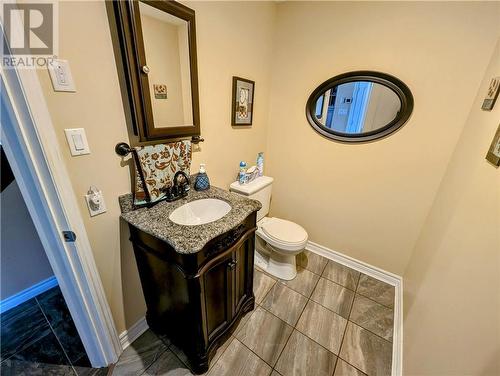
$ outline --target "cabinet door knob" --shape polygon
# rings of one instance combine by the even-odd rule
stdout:
[[[143,65],[145,66],[142,66],[142,70],[145,74],[149,74],[150,70],[150,69],[147,65]]]
[[[237,260],[231,260],[228,264],[228,268],[232,270],[233,269],[234,269],[237,264]]]

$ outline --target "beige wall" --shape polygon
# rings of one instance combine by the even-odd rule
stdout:
[[[500,121],[500,103],[490,112],[480,110],[491,77],[500,76],[500,39],[491,61],[443,179],[431,210],[404,275],[405,286],[404,303],[405,307],[404,334],[404,375],[500,375],[500,171],[485,160],[485,156]]]
[[[206,141],[200,145],[201,151],[193,155],[192,172],[197,172],[199,163],[207,163],[207,172],[213,184],[225,188],[236,179],[240,160],[245,160],[250,165],[256,164],[257,152],[266,151],[267,121],[269,103],[272,56],[272,38],[275,19],[275,5],[270,2],[209,2],[185,2],[196,11],[201,128],[202,135]],[[232,76],[238,76],[255,81],[255,109],[252,127],[231,127],[231,104]]]
[[[40,71],[39,75],[73,187],[78,197],[81,211],[117,329],[119,333],[132,325],[145,314],[145,306],[134,257],[128,238],[128,227],[119,220],[118,196],[131,191],[129,169],[114,152],[115,143],[128,140],[125,119],[105,6],[102,1],[60,2],[59,57],[69,61],[77,89],[76,93],[53,92],[47,71]],[[258,2],[250,4],[228,3],[188,3],[196,11],[202,136],[207,140],[194,155],[194,171],[198,169],[197,163],[206,162],[208,172],[213,184],[226,188],[236,175],[240,159],[254,160],[259,151],[265,151],[271,46],[270,37],[274,20],[274,4]],[[234,74],[257,80],[256,95],[257,108],[253,127],[237,129],[230,126],[231,78]],[[85,127],[91,151],[90,155],[71,157],[64,136],[64,128]],[[90,218],[83,197],[91,184],[103,190],[108,210],[105,214]],[[244,51],[237,51],[243,40]]]
[[[10,297],[54,275],[46,254],[15,179],[0,193],[0,211],[2,218],[0,222],[0,301]],[[29,265],[29,272],[26,271]]]
[[[499,3],[373,2],[279,2],[274,46],[267,161],[268,173],[275,178],[271,214],[297,222],[305,227],[312,241],[398,274],[403,273],[477,90],[495,43],[498,27]],[[305,118],[305,104],[312,91],[325,80],[340,73],[362,69],[381,71],[397,76],[410,87],[415,98],[415,109],[407,125],[387,139],[361,145],[347,145],[325,139],[312,129]]]
[[[61,148],[64,156],[70,179],[77,197],[105,292],[119,333],[134,323],[144,313],[145,308],[132,249],[120,236],[119,209],[117,199],[119,195],[130,192],[130,180],[128,168],[121,166],[121,158],[114,153],[116,143],[128,140],[124,113],[105,6],[103,2],[59,2],[59,58],[68,59],[76,86],[77,93],[53,92],[48,71],[40,71],[39,75]],[[75,157],[71,157],[64,134],[64,128],[84,127],[92,154]],[[90,218],[83,196],[88,191],[90,185],[94,185],[103,191],[108,211],[98,216]]]

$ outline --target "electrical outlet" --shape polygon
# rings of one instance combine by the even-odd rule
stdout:
[[[91,188],[85,196],[85,197],[90,215],[92,217],[107,211],[103,195],[101,191],[94,188]]]

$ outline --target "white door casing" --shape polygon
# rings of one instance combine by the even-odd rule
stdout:
[[[1,97],[1,140],[22,194],[78,331],[92,365],[96,367],[106,366],[117,361],[122,349],[93,256],[91,247],[72,186],[62,156],[51,119],[35,69],[7,69],[2,66],[0,91]],[[64,241],[62,231],[72,230],[76,235],[76,239],[73,243]],[[5,43],[5,37],[2,19],[1,38]],[[22,33],[22,29],[12,31]]]

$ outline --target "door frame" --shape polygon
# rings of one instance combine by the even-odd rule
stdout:
[[[35,69],[7,69],[2,66],[0,70],[1,75],[0,86],[1,105],[0,109],[1,141],[19,187],[73,319],[88,356],[93,367],[104,367],[116,362],[122,351],[121,345],[94,258],[91,246],[57,139],[41,86]],[[77,239],[73,242],[65,242],[62,231],[73,231]],[[0,38],[6,43],[2,21],[0,31]]]

